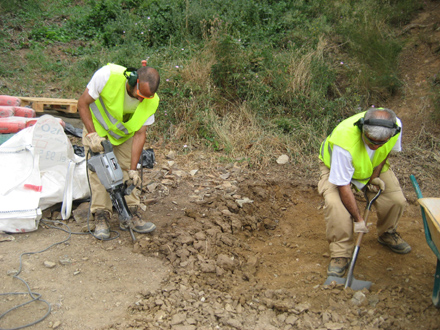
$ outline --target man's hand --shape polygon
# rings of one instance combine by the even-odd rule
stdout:
[[[372,192],[377,193],[379,189],[383,191],[381,192],[385,191],[385,183],[378,177],[377,177],[370,181],[370,182],[367,186],[368,190]]]
[[[136,186],[140,185],[142,180],[141,179],[139,175],[137,170],[129,170],[128,173],[129,179],[130,179],[128,183],[129,187],[132,183],[133,184]]]
[[[366,226],[365,221],[360,221],[358,222],[354,222],[354,232],[357,233],[368,233],[369,231],[367,227]]]
[[[101,142],[105,140],[105,138],[99,136],[96,132],[93,132],[88,134],[87,133],[86,138],[87,140],[90,148],[93,152],[98,153],[104,151],[104,149],[101,143]]]

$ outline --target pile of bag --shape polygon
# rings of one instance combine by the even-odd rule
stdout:
[[[21,102],[20,98],[15,97],[6,95],[0,95],[0,144],[7,140],[14,134],[20,131],[25,128],[29,127],[35,124],[37,119],[35,110],[28,107],[24,107],[20,106]],[[64,122],[60,119],[60,124],[64,126]]]

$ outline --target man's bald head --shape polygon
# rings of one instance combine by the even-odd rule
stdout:
[[[138,78],[141,83],[143,82],[147,82],[149,84],[150,90],[153,94],[156,92],[159,86],[160,82],[160,78],[159,74],[157,70],[151,67],[147,66],[145,66],[137,70]]]

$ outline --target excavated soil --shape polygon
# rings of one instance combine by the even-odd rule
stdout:
[[[276,164],[258,171],[249,168],[246,162],[216,163],[210,155],[199,152],[183,153],[175,146],[153,145],[157,163],[153,169],[143,169],[142,216],[155,222],[157,229],[153,234],[137,235],[135,244],[127,232],[118,232],[117,218],[112,220],[113,240],[101,242],[88,235],[69,235],[67,231],[82,232],[87,226],[86,215],[88,203],[80,204],[67,224],[70,228],[61,231],[42,224],[36,232],[2,238],[0,255],[2,292],[23,292],[27,290],[23,283],[10,275],[20,269],[19,276],[53,308],[50,315],[34,325],[31,329],[163,329],[184,330],[209,329],[440,329],[440,310],[433,306],[431,297],[437,260],[426,242],[420,208],[408,175],[415,174],[425,197],[439,197],[440,173],[438,146],[439,128],[432,116],[431,86],[440,68],[440,34],[436,25],[440,17],[439,4],[427,3],[424,11],[401,32],[409,38],[401,58],[403,92],[384,105],[395,110],[403,123],[403,152],[390,158],[409,204],[397,229],[412,247],[412,252],[406,255],[397,255],[378,243],[375,231],[375,211],[370,214],[370,232],[364,237],[354,273],[356,279],[373,282],[370,290],[354,291],[335,284],[324,285],[329,256],[324,230],[323,199],[317,192],[318,166],[309,169],[306,174],[291,162],[283,165]],[[42,318],[48,309],[43,302],[34,302],[0,320],[0,328],[15,328]],[[25,294],[1,296],[1,312],[29,299]],[[41,253],[20,256],[23,252],[38,252],[55,243],[60,243]],[[360,208],[366,207],[363,197],[357,195]],[[46,217],[56,217],[58,212],[46,213]]]

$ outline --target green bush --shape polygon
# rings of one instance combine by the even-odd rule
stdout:
[[[180,131],[176,138],[182,140],[201,139],[216,150],[231,148],[227,138],[219,136],[215,123],[239,114],[236,109],[245,109],[242,116],[255,116],[253,123],[266,132],[281,135],[277,141],[304,140],[300,152],[311,152],[318,148],[321,135],[329,133],[336,122],[373,103],[383,102],[398,91],[401,86],[397,64],[402,45],[394,33],[394,27],[404,24],[423,6],[422,0],[280,0],[214,0],[207,2],[195,0],[26,0],[19,2],[4,0],[0,4],[2,12],[0,23],[0,74],[8,79],[8,84],[0,84],[0,93],[19,93],[27,83],[34,80],[28,76],[45,78],[33,88],[26,89],[27,93],[42,93],[70,98],[79,98],[94,71],[109,62],[136,68],[144,58],[160,71],[162,82],[159,91],[161,101],[155,127],[162,137],[170,138],[175,130]],[[21,49],[27,54],[19,65],[16,60]],[[43,81],[59,86],[59,91],[51,91]]]

